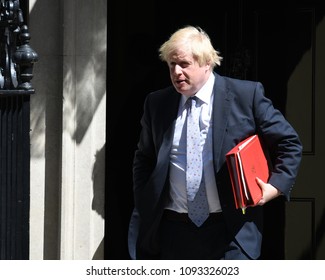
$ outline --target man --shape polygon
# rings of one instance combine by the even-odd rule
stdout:
[[[284,195],[289,200],[290,192],[296,178],[302,155],[302,145],[296,132],[280,112],[274,108],[271,101],[265,97],[262,84],[258,82],[239,80],[221,76],[213,71],[214,67],[220,64],[222,59],[212,45],[208,35],[202,29],[191,26],[187,26],[176,31],[160,48],[160,58],[168,64],[172,86],[149,94],[145,100],[143,116],[141,120],[142,129],[134,159],[133,173],[135,209],[131,218],[129,234],[129,246],[131,257],[138,259],[258,259],[261,252],[263,215],[261,206],[280,195]],[[237,143],[254,134],[258,134],[271,156],[273,167],[267,182],[256,179],[262,190],[263,195],[257,206],[248,208],[245,215],[235,207],[225,156]],[[194,139],[195,129],[190,132],[186,129],[194,127],[189,121],[198,110],[198,144],[189,143]],[[197,214],[201,215],[197,223],[190,213],[190,208],[201,198],[205,199],[206,207],[200,206],[195,210]],[[194,168],[201,170],[193,175],[189,175],[191,166],[189,160],[192,156],[196,157]],[[199,213],[205,207],[208,215]],[[192,182],[197,187],[188,187]],[[199,180],[194,183],[195,175]],[[193,154],[187,154],[191,148]],[[194,191],[189,195],[189,189]]]

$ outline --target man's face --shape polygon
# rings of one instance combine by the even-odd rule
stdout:
[[[170,77],[173,85],[178,92],[186,96],[193,96],[205,83],[209,77],[210,69],[210,65],[204,65],[200,66],[193,56],[181,50],[177,50],[171,54],[168,63],[170,73]]]

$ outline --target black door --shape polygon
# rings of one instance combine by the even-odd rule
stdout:
[[[319,5],[319,1],[281,1],[281,5],[275,5],[273,1],[266,2],[254,0],[204,1],[198,5],[192,5],[170,1],[147,0],[137,4],[129,0],[123,2],[117,1],[108,1],[108,63],[107,146],[107,168],[105,259],[128,259],[127,244],[127,231],[129,219],[133,207],[132,192],[132,160],[140,128],[139,124],[144,98],[151,91],[170,84],[167,66],[158,59],[158,48],[176,29],[188,24],[200,26],[209,34],[215,48],[219,50],[224,59],[221,67],[215,69],[219,74],[240,78],[260,81],[264,84],[267,96],[273,100],[275,106],[285,114],[287,89],[287,82],[291,72],[306,49],[310,47],[311,37],[302,37],[298,34],[311,34],[303,31],[309,26],[302,17],[297,20],[294,15],[306,8]],[[265,230],[262,259],[284,259],[285,221],[285,201],[280,198],[269,203],[265,208]],[[316,15],[314,20],[318,20],[321,15]],[[298,38],[299,44],[294,40]]]

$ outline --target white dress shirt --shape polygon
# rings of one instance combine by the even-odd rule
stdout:
[[[176,122],[172,147],[170,157],[170,172],[169,176],[170,184],[170,199],[165,208],[182,213],[187,213],[186,173],[186,126],[184,126],[186,118],[186,114],[185,103],[188,97],[182,95],[179,106],[178,114]],[[201,108],[200,120],[202,156],[203,158],[204,177],[210,212],[220,212],[221,208],[215,180],[213,162],[212,139],[212,118],[211,119],[212,113],[214,77],[213,73],[211,73],[209,78],[205,85],[194,95],[200,100]]]

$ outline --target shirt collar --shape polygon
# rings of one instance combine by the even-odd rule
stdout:
[[[215,80],[214,74],[211,71],[209,78],[205,84],[203,86],[196,94],[195,96],[205,103],[208,104],[210,103],[212,93],[213,93],[214,80]]]
[[[203,102],[207,104],[209,104],[211,99],[211,96],[213,92],[213,88],[215,79],[213,72],[211,72],[209,77],[207,81],[202,87],[195,95],[198,98]],[[183,107],[188,98],[184,95],[182,95],[182,105]]]

